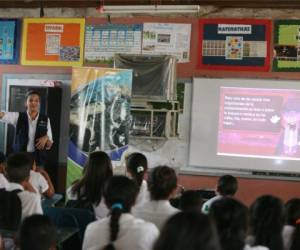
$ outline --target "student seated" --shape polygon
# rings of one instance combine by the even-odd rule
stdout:
[[[30,176],[29,181],[32,185],[36,191],[38,193],[42,195],[47,198],[49,198],[53,197],[54,193],[55,193],[53,185],[51,180],[48,174],[45,170],[41,168],[36,166],[36,163],[33,157],[31,155],[31,163],[32,167],[30,171]]]
[[[293,198],[286,202],[285,207],[285,224],[283,228],[282,236],[283,236],[284,249],[287,250],[296,250],[300,249],[300,199],[298,198]]]
[[[42,214],[41,201],[40,195],[36,193],[32,186],[29,182],[30,171],[31,167],[31,160],[27,153],[15,153],[8,157],[7,162],[7,166],[6,170],[7,176],[9,183],[8,187],[5,189],[8,191],[13,191],[17,192],[22,204],[22,219],[30,215],[35,214]]]
[[[153,250],[221,250],[217,233],[212,221],[208,216],[198,212],[191,211],[189,212],[181,212],[174,215],[169,219],[163,227],[160,235],[154,246]]]
[[[19,250],[56,250],[56,229],[48,216],[42,215],[33,215],[26,218],[23,222],[20,229],[19,234]]]
[[[202,202],[203,204],[202,199],[198,191],[196,190],[187,190],[183,192],[180,198],[180,209],[183,211],[197,211],[201,212]]]
[[[6,188],[8,186],[8,182],[5,176],[5,164],[6,158],[4,154],[0,151],[0,189],[2,188]]]
[[[106,217],[109,211],[108,210],[104,203],[103,196],[103,192],[104,184],[108,179],[112,177],[113,173],[111,161],[109,157],[105,152],[99,151],[95,151],[90,154],[86,164],[83,170],[83,176],[78,180],[77,180],[68,188],[67,193],[68,202],[67,205],[68,207],[83,208],[91,209],[94,213],[96,218],[99,219]]]
[[[234,196],[237,191],[238,187],[238,183],[236,178],[234,176],[230,175],[224,175],[219,178],[216,189],[216,196],[210,199],[204,203],[202,207],[202,211],[204,214],[208,214],[211,206],[213,202],[223,197],[230,196]]]
[[[256,201],[251,205],[250,210],[250,228],[251,238],[248,238],[248,242],[253,246],[265,246],[272,250],[283,250],[283,246],[282,233],[284,217],[283,211],[283,205],[282,201],[278,198],[270,195],[265,195],[256,199]]]
[[[232,198],[224,197],[223,199],[219,199],[212,204],[210,208],[210,214],[213,218],[216,224],[222,250],[268,250],[268,248],[261,246],[250,247],[249,245],[245,245],[246,234],[248,229],[248,211],[247,207],[240,202]]]
[[[148,169],[148,165],[147,158],[141,153],[136,153],[138,152],[134,153],[133,153],[126,157],[126,171],[131,178],[136,182],[139,187],[139,193],[136,202],[135,207],[137,207],[150,200],[150,195],[148,189],[147,183],[144,179]]]
[[[153,223],[160,229],[167,219],[171,216],[180,211],[170,205],[169,199],[176,193],[177,185],[177,177],[175,172],[172,168],[165,166],[158,166],[150,173],[148,183],[150,195],[150,201],[146,202],[142,205],[138,207],[133,210],[133,215],[137,217]]]
[[[136,218],[130,214],[131,209],[135,202],[138,192],[138,187],[135,182],[124,176],[113,176],[106,185],[104,191],[104,196],[105,202],[110,211],[109,217],[93,222],[87,226],[84,238],[83,246],[83,250],[143,250],[152,250],[153,243],[157,239],[159,232],[154,224]]]

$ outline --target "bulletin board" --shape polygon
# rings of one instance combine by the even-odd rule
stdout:
[[[274,54],[273,69],[275,71],[300,71],[300,20],[277,20],[274,24],[274,50],[275,56]]]
[[[0,64],[17,64],[19,59],[20,27],[21,22],[17,19],[0,19]]]
[[[198,64],[198,69],[221,70],[256,71],[268,71],[270,67],[270,49],[271,27],[271,20],[247,19],[199,19],[199,41]]]
[[[23,26],[22,52],[21,63],[24,65],[37,65],[60,66],[81,66],[83,62],[84,27],[85,23],[85,19],[81,19],[77,18],[73,19],[63,18],[25,18]]]

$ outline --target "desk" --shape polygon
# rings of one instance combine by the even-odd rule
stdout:
[[[58,248],[59,249],[63,249],[63,246],[62,246],[65,241],[69,239],[76,234],[79,233],[79,229],[75,227],[60,227],[58,228],[57,229],[57,237],[56,244]]]

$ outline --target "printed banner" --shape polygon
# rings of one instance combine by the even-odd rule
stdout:
[[[271,20],[241,19],[199,19],[199,55],[198,68],[201,69],[237,70],[252,71],[268,71],[270,67],[270,50],[271,24]]]
[[[85,50],[84,57],[86,63],[100,63],[113,64],[113,58],[115,53],[132,54],[141,54],[142,26],[141,24],[100,24],[98,25],[87,25],[85,33]]]
[[[78,167],[83,167],[87,159],[89,153],[98,150],[106,151],[114,161],[120,161],[123,152],[128,149],[128,142],[130,123],[130,105],[132,85],[132,70],[121,69],[74,67],[72,73],[70,117],[69,147],[68,158],[68,183],[70,183],[70,179],[74,177],[74,172],[78,171]]]
[[[48,18],[29,18],[24,20],[22,47],[22,59],[21,61],[23,65],[39,65],[62,66],[81,66],[83,61],[84,23],[85,25],[85,19]]]
[[[300,91],[291,89],[266,89],[248,88],[226,87],[221,87],[220,92],[219,132],[218,135],[218,155],[226,155],[244,157],[273,158],[281,159],[300,160]]]
[[[0,64],[17,64],[19,59],[19,48],[20,28],[20,20],[16,19],[0,19]]]
[[[274,22],[274,49],[273,70],[276,71],[300,71],[300,20],[279,20]]]
[[[162,23],[144,23],[143,37],[142,52],[144,54],[154,54],[158,55],[162,54],[167,55],[173,55],[178,59],[178,63],[186,63],[190,61],[190,46],[191,28],[191,24]]]

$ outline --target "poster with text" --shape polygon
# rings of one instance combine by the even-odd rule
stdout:
[[[224,155],[244,157],[299,160],[300,158],[300,91],[291,89],[271,89],[249,88],[227,87],[220,87],[220,94],[219,124],[218,137],[218,155]]]
[[[84,59],[86,63],[100,63],[113,64],[113,58],[115,53],[130,54],[141,54],[142,27],[142,24],[99,24],[97,25],[87,25],[85,32],[85,46]]]
[[[20,20],[16,19],[0,19],[0,64],[16,64],[18,63],[19,55],[20,24]]]
[[[273,69],[275,71],[300,71],[300,20],[279,20],[274,22],[274,48]]]
[[[270,67],[270,49],[271,27],[271,20],[247,19],[199,19],[199,41],[198,68],[203,69],[216,70],[214,69],[225,70],[256,71],[268,71]]]
[[[89,153],[99,150],[107,152],[113,161],[119,161],[123,153],[128,147],[128,142],[130,123],[130,105],[132,85],[132,70],[122,69],[97,68],[87,67],[74,67],[72,71],[71,99],[70,108],[70,123],[69,138],[68,161],[68,183],[70,183],[70,179],[76,169],[83,167],[88,157]]]
[[[144,23],[143,33],[142,52],[144,54],[153,54],[157,55],[161,54],[174,56],[178,59],[178,63],[186,63],[190,61],[190,50],[191,28],[191,24],[165,23]]]
[[[84,26],[86,20],[82,19],[54,18],[25,18],[23,26],[22,55],[21,61],[23,65],[38,65],[61,66],[81,66],[83,61]]]

